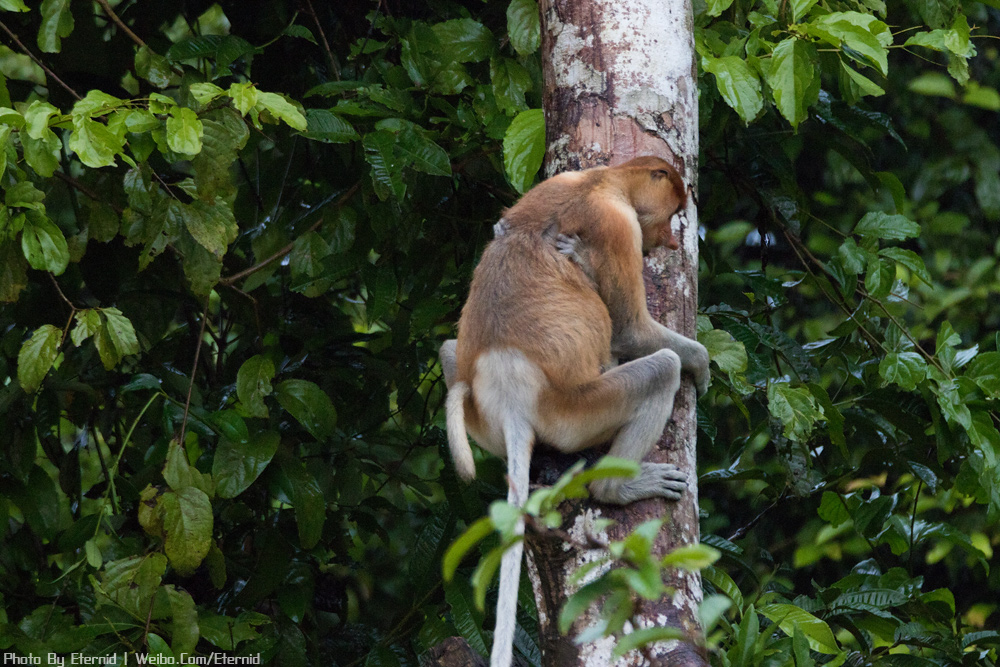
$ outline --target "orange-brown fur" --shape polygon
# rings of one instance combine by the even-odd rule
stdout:
[[[537,439],[564,451],[576,451],[614,438],[610,454],[641,461],[655,443],[670,416],[682,369],[692,372],[700,392],[708,386],[708,356],[703,346],[656,323],[646,309],[642,267],[642,254],[656,246],[677,247],[670,230],[670,218],[685,203],[685,187],[674,169],[658,158],[644,156],[620,166],[559,175],[535,187],[505,213],[496,239],[486,248],[475,272],[460,320],[458,340],[442,344],[441,361],[449,391],[446,406],[449,443],[457,472],[468,481],[476,475],[466,431],[485,449],[508,460],[509,501],[521,505],[526,501],[531,450]],[[649,497],[679,498],[685,487],[685,475],[670,464],[642,463],[640,475],[633,480],[599,480],[590,487],[599,500],[622,504]],[[518,541],[503,555],[491,667],[510,667],[522,544]],[[616,367],[618,356],[635,359]],[[523,521],[514,530],[523,533]]]

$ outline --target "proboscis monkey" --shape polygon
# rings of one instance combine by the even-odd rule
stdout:
[[[476,269],[460,319],[458,340],[443,343],[440,354],[448,390],[446,414],[449,445],[458,474],[468,482],[476,476],[467,430],[482,448],[507,460],[510,487],[507,501],[523,506],[528,494],[530,457],[536,440],[571,453],[612,440],[610,455],[641,461],[656,443],[670,417],[683,370],[692,374],[699,393],[706,391],[710,381],[708,352],[702,345],[657,323],[647,311],[642,273],[644,253],[659,245],[677,249],[669,221],[686,200],[685,186],[673,166],[656,157],[641,157],[619,166],[564,173],[542,182],[506,211]],[[643,462],[638,478],[597,480],[590,487],[595,499],[623,505],[650,496],[678,500],[686,488],[686,475],[671,464]],[[523,546],[519,544],[503,554],[492,667],[510,667],[518,585]],[[616,366],[618,357],[633,359]]]

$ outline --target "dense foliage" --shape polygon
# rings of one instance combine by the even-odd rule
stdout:
[[[0,0],[0,187],[0,519],[0,648],[20,654],[257,654],[272,664],[411,665],[442,638],[460,634],[485,653],[493,620],[475,606],[488,584],[468,560],[446,584],[440,568],[446,548],[505,488],[499,462],[482,457],[479,482],[463,488],[445,463],[437,346],[450,335],[474,262],[499,212],[534,180],[543,149],[537,7],[534,0],[493,2],[104,0],[92,2]],[[715,664],[996,664],[999,572],[990,568],[1000,517],[1000,302],[1000,161],[998,11],[994,0],[721,1],[696,6],[702,121],[702,336],[717,363],[713,388],[699,404],[703,539],[723,554],[705,573],[706,588],[733,603],[712,636]],[[539,664],[530,596],[525,595],[517,647],[530,664]],[[631,546],[610,546],[625,566],[642,567],[639,535]]]

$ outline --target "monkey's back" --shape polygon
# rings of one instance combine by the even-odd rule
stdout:
[[[609,363],[612,329],[608,309],[582,270],[555,249],[550,239],[533,230],[516,230],[488,244],[474,273],[469,295],[460,319],[457,352],[458,380],[471,380],[476,358],[486,350],[516,348],[540,368],[552,386],[567,390],[597,377]]]

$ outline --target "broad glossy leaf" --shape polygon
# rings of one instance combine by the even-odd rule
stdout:
[[[134,556],[113,561],[106,563],[100,575],[103,590],[113,602],[139,617],[144,613],[148,613],[152,599],[160,585],[167,566],[167,558],[162,554],[154,552],[145,556]]]
[[[922,258],[913,251],[895,247],[881,249],[878,254],[904,266],[908,269],[919,279],[929,286],[932,286],[931,277]]]
[[[130,320],[121,313],[117,308],[109,307],[101,310],[101,314],[106,320],[105,327],[109,339],[114,346],[119,357],[123,357],[132,354],[138,354],[140,350],[135,330]]]
[[[699,571],[715,563],[720,558],[721,553],[712,547],[704,544],[692,544],[679,547],[663,557],[661,561],[662,565],[676,568],[692,572]]]
[[[306,118],[299,109],[284,97],[276,93],[258,91],[256,108],[265,110],[278,119],[284,122],[295,130],[305,131],[309,128]]]
[[[172,151],[187,155],[197,155],[202,149],[202,140],[204,129],[201,121],[193,110],[185,107],[174,106],[171,110],[166,122],[166,130],[167,144]]]
[[[256,417],[268,417],[268,410],[262,399],[273,392],[271,382],[275,374],[274,364],[269,358],[262,355],[255,355],[242,364],[237,374],[236,388],[239,399],[249,414]]]
[[[920,228],[918,224],[905,216],[896,214],[892,215],[878,211],[867,213],[859,222],[854,232],[863,236],[870,236],[886,240],[901,240],[919,236]]]
[[[490,65],[491,78],[494,97],[497,105],[504,113],[511,116],[528,109],[525,99],[525,93],[532,88],[532,80],[529,72],[515,60],[507,58],[492,58]]]
[[[823,414],[808,390],[783,383],[772,382],[769,386],[767,391],[769,413],[784,424],[784,435],[793,440],[801,442],[806,441],[816,422],[823,419]]]
[[[523,193],[530,188],[541,165],[545,154],[545,124],[542,109],[532,109],[521,113],[513,120],[504,137],[503,145],[505,170],[508,179],[518,192]]]
[[[828,624],[797,606],[790,604],[770,604],[760,607],[759,612],[778,625],[787,635],[792,636],[798,630],[805,634],[811,648],[817,652],[829,655],[839,653],[840,648]]]
[[[50,324],[45,324],[35,330],[30,338],[24,342],[18,355],[18,380],[25,392],[32,393],[39,387],[58,356],[62,333],[60,329]]]
[[[275,393],[277,399],[284,409],[290,414],[310,433],[319,440],[324,440],[333,434],[336,424],[337,415],[328,395],[313,382],[299,379],[289,379],[279,384]]]
[[[402,178],[402,167],[400,161],[395,154],[396,136],[387,130],[378,130],[365,135],[362,141],[365,152],[366,161],[371,165],[371,176],[376,192],[382,200],[392,195],[401,200],[405,193],[406,186]]]
[[[489,517],[482,517],[469,526],[448,548],[442,560],[442,570],[445,581],[450,582],[453,578],[458,566],[469,551],[483,539],[494,532],[493,520]]]
[[[791,0],[790,4],[792,11],[792,22],[795,23],[797,22],[808,13],[811,8],[816,4],[818,0]]]
[[[679,627],[655,626],[654,627],[635,629],[619,639],[614,648],[611,656],[616,659],[620,658],[630,651],[640,649],[650,643],[681,640],[685,640],[685,635]]]
[[[170,561],[171,566],[182,576],[189,576],[201,564],[210,549],[213,527],[212,507],[209,498],[202,490],[192,486],[187,486],[177,490],[167,490],[159,500],[163,511],[163,526],[165,534],[164,552]]]
[[[76,312],[74,317],[76,325],[71,332],[70,336],[74,345],[79,346],[88,338],[96,334],[102,325],[100,313],[97,309],[84,309]]]
[[[350,123],[332,112],[324,109],[306,109],[306,116],[308,128],[302,135],[308,138],[329,143],[345,143],[357,140],[359,136]]]
[[[743,121],[747,124],[758,116],[763,106],[763,97],[761,91],[761,83],[756,72],[747,65],[746,61],[737,56],[727,56],[722,58],[707,58],[703,60],[705,70],[714,75],[718,89],[726,103],[738,113]]]
[[[772,90],[777,108],[784,118],[795,128],[808,117],[808,108],[818,100],[820,84],[818,68],[818,54],[814,44],[792,37],[782,40],[774,50],[767,76],[767,80]]]
[[[237,442],[227,438],[221,439],[215,453],[212,469],[212,474],[216,484],[218,495],[223,498],[234,498],[247,489],[268,466],[277,450],[281,436],[275,431],[265,431],[252,436],[245,442]]]
[[[319,542],[326,515],[326,505],[324,496],[315,478],[299,460],[288,457],[281,460],[281,468],[290,486],[290,493],[294,509],[299,538],[302,548],[311,549]]]
[[[848,55],[866,65],[875,66],[884,77],[888,74],[887,48],[891,43],[891,35],[886,25],[869,14],[862,14],[858,12],[835,12],[815,18],[808,26],[808,32],[823,39],[834,46],[850,48]]]
[[[540,45],[541,40],[539,7],[536,0],[511,0],[507,10],[507,26],[511,44],[518,54],[524,56],[534,53]]]
[[[723,330],[715,329],[698,334],[698,339],[708,350],[711,361],[715,362],[725,373],[739,373],[747,370],[747,356],[745,347],[743,343],[735,340],[731,334]]]
[[[171,67],[169,61],[164,57],[151,50],[148,46],[144,45],[137,50],[135,61],[135,70],[136,74],[158,88],[162,89],[171,85],[173,79],[177,76]]]
[[[37,44],[40,50],[46,53],[59,53],[61,49],[61,39],[69,36],[73,31],[75,24],[73,16],[70,10],[70,0],[42,0],[40,7],[40,12],[42,19],[37,38]]]
[[[21,292],[27,285],[27,270],[28,264],[19,245],[14,241],[0,241],[0,302],[12,302],[17,300]]]
[[[43,215],[35,211],[29,211],[25,219],[21,240],[22,252],[32,268],[52,272],[55,276],[63,273],[68,265],[70,258],[66,239],[62,231],[50,220]]]
[[[440,146],[416,129],[404,128],[398,135],[397,139],[396,152],[399,157],[409,167],[428,174],[440,176],[451,176],[451,167],[448,153]]]
[[[249,83],[231,83],[228,93],[232,100],[237,110],[244,116],[248,113],[256,106],[258,99],[258,91],[254,85]]]
[[[73,115],[73,129],[69,141],[69,148],[74,152],[86,166],[94,168],[115,165],[115,155],[121,152],[124,142],[124,137],[120,138],[110,131],[107,126],[86,116]]]
[[[433,25],[432,29],[439,42],[441,53],[444,59],[462,63],[467,62],[478,62],[484,60],[490,56],[494,49],[494,42],[492,32],[479,22],[471,19],[454,19]]]

